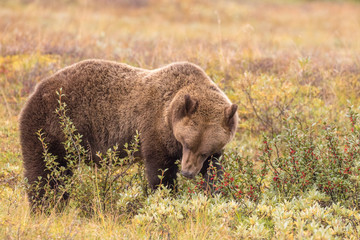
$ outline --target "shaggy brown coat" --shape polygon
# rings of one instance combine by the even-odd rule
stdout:
[[[171,64],[162,68],[154,70],[146,70],[115,62],[98,60],[86,60],[68,67],[39,83],[23,110],[20,119],[21,143],[25,172],[25,176],[31,185],[40,176],[44,176],[44,162],[42,156],[42,147],[36,133],[40,128],[44,132],[52,154],[58,156],[58,161],[65,166],[63,142],[64,138],[55,110],[58,106],[58,97],[56,93],[61,87],[65,95],[62,100],[67,104],[68,114],[78,131],[83,137],[83,145],[89,145],[94,159],[97,151],[104,152],[116,144],[122,146],[126,143],[131,141],[137,129],[140,133],[140,147],[141,157],[145,160],[146,173],[150,186],[155,189],[159,182],[159,169],[167,169],[163,183],[169,186],[173,185],[177,170],[175,161],[182,158],[182,173],[189,178],[201,171],[205,175],[210,156],[215,154],[218,158],[223,147],[235,134],[238,119],[236,112],[237,108],[198,66],[185,62]],[[29,192],[30,202],[33,194]]]

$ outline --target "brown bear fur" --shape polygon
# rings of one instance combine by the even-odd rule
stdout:
[[[231,140],[236,130],[238,118],[236,112],[237,108],[198,66],[186,62],[174,63],[159,69],[151,70],[140,69],[116,62],[97,60],[86,60],[65,68],[39,83],[22,111],[20,119],[21,143],[25,172],[25,176],[31,185],[41,176],[45,176],[41,145],[36,133],[40,128],[44,132],[50,147],[49,151],[58,157],[59,164],[66,165],[62,143],[64,139],[55,110],[58,106],[58,96],[56,92],[61,88],[65,95],[62,100],[67,104],[68,114],[78,131],[83,137],[83,144],[89,146],[94,159],[97,151],[104,152],[111,147],[117,144],[121,146],[131,141],[137,129],[140,133],[140,147],[141,157],[145,160],[146,175],[151,188],[155,189],[160,182],[158,177],[160,169],[168,169],[165,173],[163,183],[168,186],[172,186],[176,177],[177,168],[175,161],[182,158],[181,169],[183,175],[187,177],[193,177],[200,172],[205,175],[211,156],[219,157],[224,146]],[[29,195],[30,203],[33,195],[30,190]]]

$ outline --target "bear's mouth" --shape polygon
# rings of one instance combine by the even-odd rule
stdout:
[[[192,179],[194,178],[195,174],[184,171],[181,171],[181,174],[187,178]]]

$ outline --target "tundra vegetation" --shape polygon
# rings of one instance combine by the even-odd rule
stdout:
[[[264,1],[146,0],[127,1],[123,0],[31,1],[4,1],[0,3],[0,235],[2,239],[216,239],[248,238],[253,239],[305,238],[314,239],[360,239],[360,230],[360,30],[360,4],[355,1],[300,1],[268,0]],[[222,159],[224,175],[214,186],[218,193],[211,196],[200,188],[203,180],[200,175],[193,181],[178,175],[178,191],[174,193],[165,188],[151,193],[144,178],[143,166],[134,159],[134,154],[138,149],[138,136],[125,146],[115,146],[99,156],[105,164],[98,166],[84,164],[87,148],[79,148],[81,139],[66,112],[66,104],[61,101],[60,92],[58,109],[59,121],[68,140],[64,144],[74,174],[68,179],[57,178],[65,169],[59,168],[47,150],[46,136],[39,131],[39,139],[43,144],[47,167],[54,170],[47,178],[62,180],[63,188],[71,197],[67,205],[60,206],[59,193],[47,191],[43,214],[31,215],[26,195],[27,184],[23,177],[18,128],[18,115],[27,98],[41,79],[70,64],[86,58],[99,58],[117,61],[144,68],[156,68],[175,61],[186,60],[200,65],[239,108],[239,128],[235,140],[228,146]],[[122,159],[115,157],[118,149],[126,149],[128,156]]]

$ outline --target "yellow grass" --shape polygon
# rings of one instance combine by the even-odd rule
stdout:
[[[37,82],[65,66],[86,58],[101,58],[118,61],[145,68],[155,68],[174,61],[190,61],[200,65],[239,107],[240,120],[237,138],[230,146],[255,158],[259,153],[256,147],[262,132],[276,132],[279,128],[279,119],[295,115],[305,122],[320,122],[326,120],[344,122],[348,100],[357,107],[360,99],[360,4],[354,1],[265,1],[149,0],[127,1],[123,0],[33,1],[0,1],[0,233],[0,238],[5,239],[190,239],[277,238],[304,238],[326,239],[332,237],[358,239],[360,227],[350,220],[359,221],[359,212],[346,209],[340,214],[335,206],[325,210],[314,201],[310,201],[316,212],[308,216],[302,210],[296,213],[296,203],[287,207],[272,206],[275,212],[268,211],[270,218],[265,217],[259,209],[250,216],[238,216],[233,212],[224,214],[223,219],[201,211],[181,221],[170,220],[159,225],[147,222],[142,225],[125,215],[88,218],[80,217],[77,209],[69,209],[62,213],[54,213],[49,216],[31,216],[23,187],[21,159],[17,121],[20,110]],[[310,216],[317,216],[329,214],[333,219],[324,217],[320,225],[313,224]],[[276,211],[282,210],[291,215],[294,210],[296,214],[283,219]],[[264,202],[261,206],[265,208],[268,204]]]

